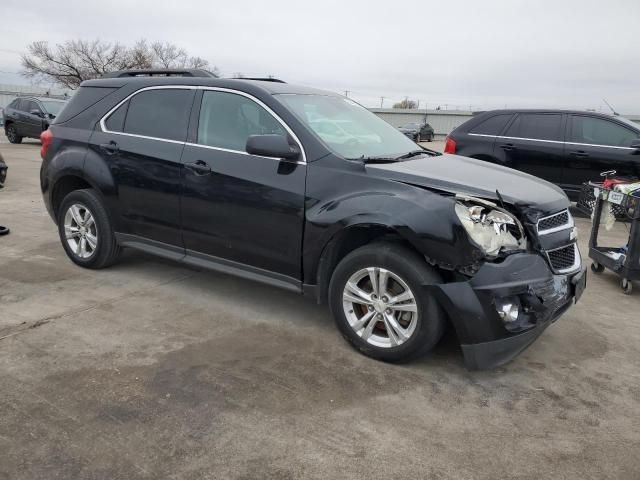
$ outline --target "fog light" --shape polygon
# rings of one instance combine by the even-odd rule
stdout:
[[[511,300],[506,300],[501,303],[497,303],[497,310],[499,315],[503,322],[508,323],[514,322],[518,319],[520,308],[519,304]]]

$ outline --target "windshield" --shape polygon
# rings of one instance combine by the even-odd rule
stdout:
[[[372,113],[367,109],[347,98],[321,95],[293,94],[282,94],[277,96],[286,105],[309,127],[313,130],[330,149],[345,158],[350,159],[374,157],[393,158],[415,150],[418,146],[389,124]]]
[[[41,102],[46,110],[46,112],[55,116],[57,116],[64,106],[66,102],[58,101],[53,101],[43,100]]]
[[[420,124],[416,123],[409,123],[399,128],[412,129],[416,129],[420,127]]]

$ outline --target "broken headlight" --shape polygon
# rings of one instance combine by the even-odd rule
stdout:
[[[472,241],[481,249],[488,258],[495,258],[503,251],[526,250],[526,239],[523,228],[518,219],[505,210],[492,203],[477,199],[465,198],[455,204],[455,210],[457,215]]]

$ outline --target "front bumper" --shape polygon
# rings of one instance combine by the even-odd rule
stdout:
[[[492,368],[508,362],[524,350],[554,321],[562,315],[581,294],[586,284],[586,271],[579,269],[572,273],[561,275],[553,274],[547,262],[538,254],[522,253],[509,256],[500,263],[485,263],[474,277],[467,281],[443,284],[426,287],[432,291],[453,322],[459,338],[467,367],[471,369]],[[517,321],[509,324],[503,321],[498,312],[497,306],[503,299],[516,299],[522,309]]]

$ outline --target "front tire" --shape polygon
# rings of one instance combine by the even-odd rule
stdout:
[[[430,351],[440,340],[444,331],[445,320],[444,315],[434,298],[424,292],[423,285],[435,284],[443,282],[436,270],[429,266],[424,259],[414,251],[400,244],[388,242],[376,242],[353,251],[340,262],[333,273],[329,288],[329,299],[330,307],[338,328],[347,341],[366,356],[389,362],[402,362],[416,358]]]
[[[71,192],[62,201],[58,214],[58,225],[60,238],[65,251],[71,260],[78,265],[86,268],[97,269],[104,268],[115,262],[120,252],[120,248],[116,241],[110,219],[97,192],[91,189],[84,189]]]
[[[24,138],[18,134],[17,130],[15,126],[16,125],[10,124],[6,127],[5,131],[8,141],[13,144],[20,144]]]

